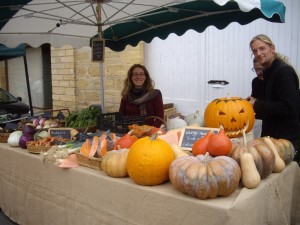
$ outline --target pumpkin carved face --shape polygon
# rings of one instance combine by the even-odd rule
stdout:
[[[242,136],[242,130],[244,129],[246,133],[250,132],[254,125],[255,119],[254,115],[254,111],[250,103],[246,100],[242,98],[238,97],[228,97],[224,98],[220,98],[216,99],[209,103],[205,110],[204,117],[204,122],[206,127],[218,128],[222,125],[228,137],[238,137]]]

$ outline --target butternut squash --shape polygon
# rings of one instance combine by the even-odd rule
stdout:
[[[272,141],[270,137],[264,137],[263,139],[265,142],[273,152],[275,156],[275,162],[273,170],[274,173],[278,173],[282,171],[285,167],[285,163],[281,157],[280,156],[278,152],[276,147]]]
[[[242,182],[243,186],[249,189],[256,188],[259,184],[261,180],[260,174],[258,172],[256,168],[256,167],[253,156],[250,153],[246,152],[248,153],[244,153],[240,158],[241,169],[242,175]]]
[[[175,156],[175,159],[181,156],[189,156],[189,154],[183,150],[182,151],[181,147],[174,143],[171,145],[171,147],[173,152]]]

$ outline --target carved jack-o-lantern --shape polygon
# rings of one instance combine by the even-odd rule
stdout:
[[[254,115],[254,111],[250,103],[246,100],[242,98],[238,97],[228,97],[224,98],[220,98],[216,99],[209,103],[205,110],[204,118],[204,122],[206,127],[211,127],[218,128],[221,126],[223,126],[226,133],[229,137],[237,137],[242,136],[242,130],[244,129],[246,133],[250,132],[254,125],[255,119]]]

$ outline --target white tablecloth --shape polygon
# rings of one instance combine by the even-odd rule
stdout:
[[[83,167],[71,169],[61,169],[49,163],[42,163],[38,156],[19,148],[12,148],[5,144],[0,144],[0,206],[5,214],[20,225],[97,225],[102,224],[125,225],[165,225],[169,224],[176,225],[214,224],[231,225],[262,225],[266,224],[279,225],[300,224],[300,170],[297,164],[293,162],[280,174],[272,174],[255,189],[249,190],[245,188],[240,188],[228,197],[205,200],[201,200],[186,195],[178,191],[168,182],[159,186],[148,187],[137,185],[129,178],[112,178],[107,176],[102,172]]]

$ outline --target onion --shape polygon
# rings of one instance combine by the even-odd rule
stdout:
[[[40,119],[36,118],[35,119],[34,118],[32,122],[33,126],[37,127],[39,124],[39,120]]]
[[[24,126],[22,130],[23,135],[31,135],[32,136],[36,131],[34,126],[32,125],[27,124],[25,125]]]
[[[42,118],[39,120],[39,124],[42,126],[43,126],[46,120],[46,118]]]
[[[31,135],[25,135],[23,134],[20,138],[19,142],[19,146],[24,149],[25,149],[27,148],[26,143],[28,141],[33,141],[34,139],[35,138]]]
[[[58,127],[59,126],[58,123],[54,122],[50,123],[49,127],[50,125],[50,128]]]

